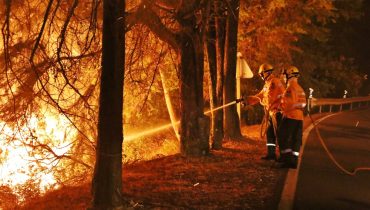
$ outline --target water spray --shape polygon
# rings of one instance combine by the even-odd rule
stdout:
[[[165,75],[161,69],[159,69],[159,71],[161,79],[162,86],[164,91],[164,95],[167,108],[170,118],[172,126],[178,140],[180,141],[179,129],[175,114],[171,101],[170,94],[167,87],[166,82],[165,84],[166,79]]]
[[[131,141],[141,137],[148,136],[153,134],[170,128],[174,126],[178,126],[180,122],[180,120],[178,120],[178,121],[160,126],[150,129],[145,130],[136,134],[129,135],[124,138],[126,142],[127,141]],[[219,110],[232,105],[243,102],[243,101],[242,97],[241,99],[236,99],[236,100],[223,105],[218,107],[204,112],[205,115]],[[176,135],[178,135],[177,133]]]
[[[211,109],[203,113],[206,115],[213,112],[217,111],[224,108],[238,103],[242,101],[238,101],[241,99],[236,99],[238,100],[233,101],[218,107],[213,109]]]

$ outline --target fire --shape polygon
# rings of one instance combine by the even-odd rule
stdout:
[[[21,128],[12,128],[4,123],[0,123],[0,152],[0,185],[7,185],[13,188],[17,186],[22,185],[30,181],[38,184],[38,188],[40,192],[44,192],[48,189],[57,187],[57,179],[56,181],[52,170],[59,162],[53,156],[60,156],[65,154],[70,150],[71,146],[69,140],[73,138],[77,133],[64,116],[52,114],[44,117],[44,119],[39,119],[35,116],[30,117],[27,124]],[[41,153],[44,145],[49,153]]]

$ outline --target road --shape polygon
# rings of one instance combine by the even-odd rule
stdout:
[[[298,172],[298,179],[296,187],[294,205],[294,210],[310,210],[314,209],[343,210],[349,209],[354,210],[370,209],[370,171],[360,171],[354,176],[347,175],[338,169],[329,158],[321,145],[313,129],[308,136],[302,157],[300,168]],[[370,167],[370,109],[346,112],[331,116],[320,122],[318,127],[322,137],[338,162],[342,164],[344,168],[348,169],[352,171],[355,167]]]

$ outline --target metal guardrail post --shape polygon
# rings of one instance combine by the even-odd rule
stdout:
[[[332,105],[330,105],[329,111],[331,114],[332,110]]]
[[[351,111],[353,107],[353,103],[350,103],[350,109]]]
[[[342,110],[342,103],[340,106],[339,112],[343,111]]]
[[[323,112],[322,111],[322,106],[320,104],[319,109],[319,113]]]

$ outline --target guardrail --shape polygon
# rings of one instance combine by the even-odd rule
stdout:
[[[311,109],[312,111],[314,107],[319,107],[318,113],[322,113],[324,107],[328,107],[330,109],[327,111],[332,112],[334,108],[335,107],[339,107],[339,111],[343,111],[344,105],[348,105],[349,106],[349,110],[352,110],[357,103],[357,107],[367,106],[368,108],[370,100],[370,96],[365,96],[367,97],[363,97],[343,98],[309,98],[308,101],[308,109],[311,113]]]

